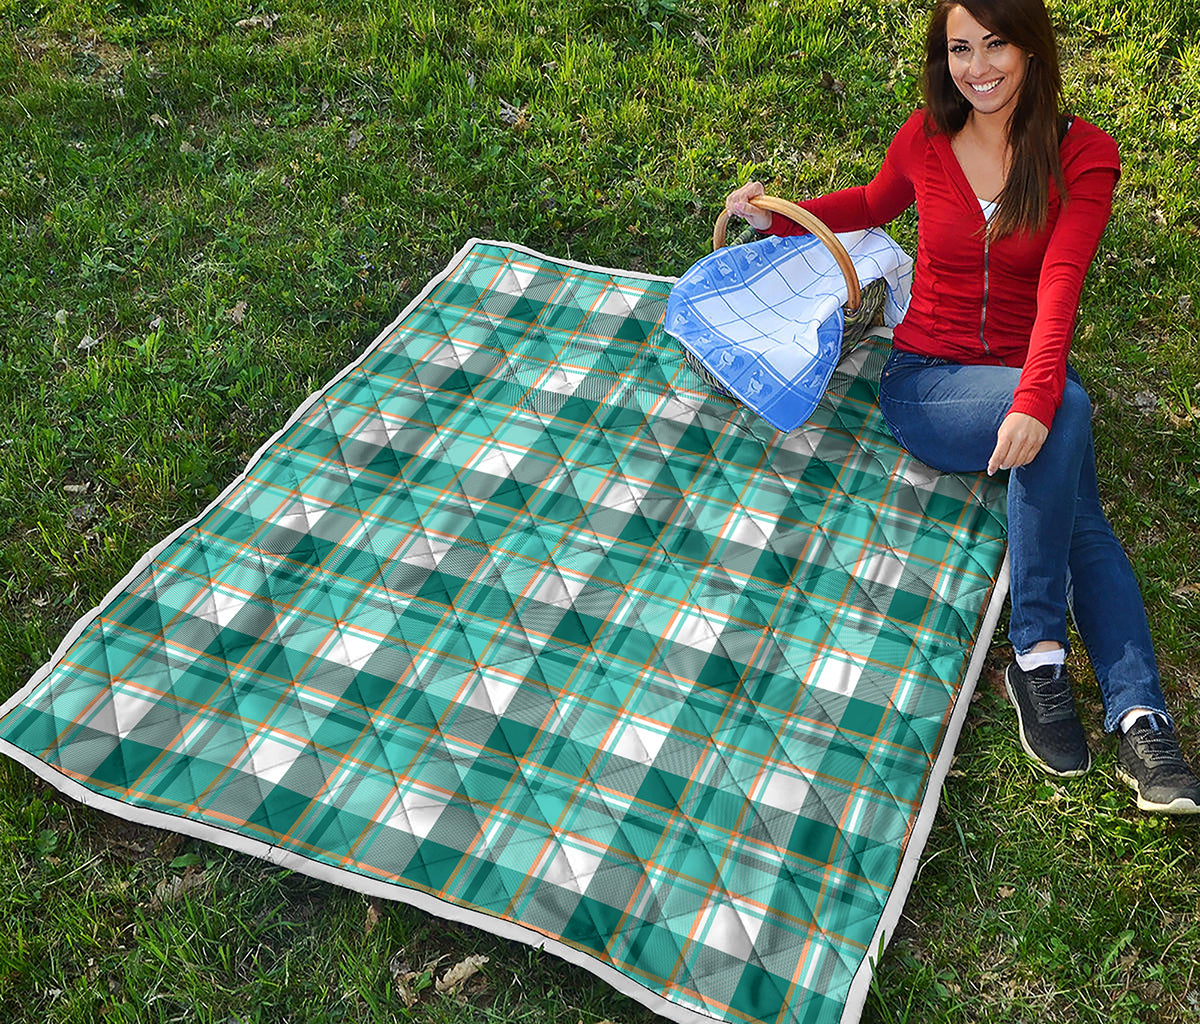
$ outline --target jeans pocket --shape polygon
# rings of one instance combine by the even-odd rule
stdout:
[[[927,357],[893,348],[881,372],[881,382],[934,364],[934,357]]]

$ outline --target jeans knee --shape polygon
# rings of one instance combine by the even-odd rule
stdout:
[[[1061,404],[1054,418],[1054,425],[1057,426],[1061,420],[1064,428],[1070,431],[1090,430],[1092,407],[1089,397],[1084,388],[1073,380],[1068,379],[1065,384]]]
[[[1046,444],[1066,450],[1074,450],[1087,444],[1091,436],[1091,422],[1092,406],[1086,391],[1078,384],[1068,378],[1063,394],[1062,402],[1054,417]]]

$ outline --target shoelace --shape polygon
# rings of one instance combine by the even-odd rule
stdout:
[[[1182,753],[1172,734],[1161,730],[1145,731],[1137,737],[1138,752],[1145,763],[1154,768],[1169,766],[1173,768],[1187,769],[1187,765],[1183,758]]]
[[[1033,693],[1041,716],[1048,717],[1065,712],[1073,712],[1074,707],[1072,693],[1068,676],[1064,674],[1047,678],[1032,675]]]

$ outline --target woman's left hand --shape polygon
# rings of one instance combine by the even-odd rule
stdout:
[[[1028,464],[1036,457],[1049,433],[1048,428],[1034,417],[1024,413],[1012,412],[1005,417],[998,431],[997,442],[987,467],[987,475],[992,475],[999,469],[1007,470]]]

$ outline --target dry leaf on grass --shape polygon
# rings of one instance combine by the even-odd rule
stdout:
[[[244,322],[248,305],[245,300],[240,300],[235,306],[226,310],[226,313],[234,323],[240,325]]]
[[[381,901],[377,898],[371,898],[368,903],[366,911],[364,930],[364,935],[370,935],[379,922],[382,916],[382,906]]]
[[[499,117],[502,122],[512,127],[522,129],[528,126],[527,106],[518,107],[501,98],[499,102]]]
[[[234,25],[245,32],[255,28],[271,29],[279,18],[279,15],[274,13],[263,13],[239,20]]]
[[[1134,394],[1132,400],[1132,404],[1140,411],[1145,413],[1154,411],[1157,408],[1158,402],[1157,396],[1152,391],[1146,390],[1141,390]]]
[[[151,906],[157,908],[175,902],[186,894],[203,888],[207,885],[208,879],[204,870],[188,868],[182,875],[165,878],[156,886]]]
[[[417,977],[416,972],[408,972],[404,977],[396,976],[394,979],[394,984],[398,995],[406,1007],[410,1009],[418,1002],[418,997],[416,992],[411,985],[411,981]]]
[[[418,992],[429,983],[422,985],[418,984],[422,976],[422,972],[413,970],[408,962],[404,959],[401,951],[394,955],[389,962],[389,972],[398,995],[407,1008],[412,1008],[418,1001]]]
[[[448,970],[436,983],[436,990],[440,993],[453,992],[457,987],[477,973],[483,965],[490,961],[487,956],[477,954],[468,957]]]

